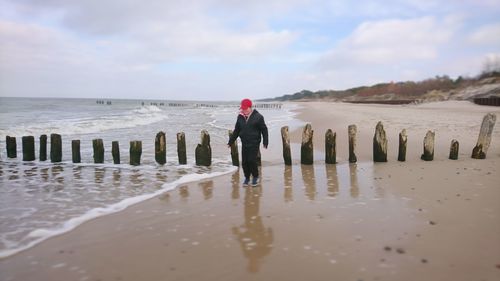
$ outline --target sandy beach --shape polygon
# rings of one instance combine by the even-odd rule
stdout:
[[[242,171],[204,181],[191,183],[113,214],[86,222],[68,233],[47,240],[27,250],[0,261],[0,280],[232,280],[500,280],[500,125],[496,124],[487,157],[483,160],[470,159],[470,154],[476,142],[483,116],[490,111],[500,117],[500,108],[474,105],[468,102],[442,102],[417,105],[397,106],[330,103],[303,103],[297,115],[305,123],[311,123],[315,132],[315,165],[309,166],[299,165],[301,129],[291,133],[293,166],[282,165],[280,132],[270,132],[271,142],[269,149],[262,151],[262,183],[256,188],[242,188]],[[389,139],[388,163],[372,163],[372,139],[377,121],[382,121]],[[329,127],[337,133],[337,165],[324,165],[324,133]],[[423,139],[428,129],[436,132],[435,161],[420,161]],[[350,123],[358,126],[357,164],[348,164],[347,127]],[[408,134],[408,154],[406,162],[397,162],[398,133],[405,128]],[[447,160],[451,139],[460,141],[459,160]]]

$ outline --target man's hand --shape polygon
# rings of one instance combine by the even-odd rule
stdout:
[[[268,147],[268,145],[263,145],[263,146],[266,150]]]

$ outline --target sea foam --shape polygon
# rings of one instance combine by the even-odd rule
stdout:
[[[28,235],[29,238],[36,238],[29,243],[16,248],[5,249],[0,251],[0,259],[5,258],[30,248],[52,237],[63,234],[72,230],[83,223],[102,216],[112,214],[123,210],[128,207],[158,196],[163,193],[173,190],[180,185],[205,179],[219,176],[231,173],[237,170],[237,167],[232,167],[225,171],[208,173],[194,174],[188,174],[173,182],[163,184],[161,189],[160,189],[155,192],[136,196],[125,199],[117,203],[101,208],[94,208],[82,215],[68,220],[57,227],[50,229],[38,229],[31,231]]]

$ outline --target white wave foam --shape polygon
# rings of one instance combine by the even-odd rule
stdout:
[[[153,193],[141,195],[125,199],[119,202],[103,208],[95,208],[80,216],[68,220],[58,227],[51,229],[37,229],[30,232],[27,237],[36,239],[26,245],[16,248],[8,249],[0,251],[0,259],[5,258],[30,248],[52,237],[66,233],[74,229],[83,223],[96,218],[121,211],[128,207],[152,198],[166,192],[174,189],[178,186],[184,184],[198,181],[223,175],[228,174],[237,170],[237,167],[231,167],[227,171],[198,174],[189,174],[184,176],[173,182],[163,184],[161,189]]]
[[[115,129],[123,129],[132,128],[140,126],[144,126],[168,119],[168,114],[156,106],[146,106],[140,108],[118,114],[110,114],[94,118],[90,117],[69,119],[55,120],[43,123],[29,123],[19,124],[6,130],[0,130],[0,136],[4,137],[7,135],[14,136],[37,135],[52,133],[58,133],[66,135],[83,134],[89,134],[102,132]]]
[[[133,110],[134,113],[147,114],[153,112],[162,112],[162,111],[159,107],[152,105],[148,106],[144,106],[140,108],[136,109]]]

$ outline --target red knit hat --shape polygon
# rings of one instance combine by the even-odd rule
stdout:
[[[240,110],[241,109],[245,110],[248,109],[250,107],[252,107],[252,101],[249,99],[243,99],[241,102]]]

